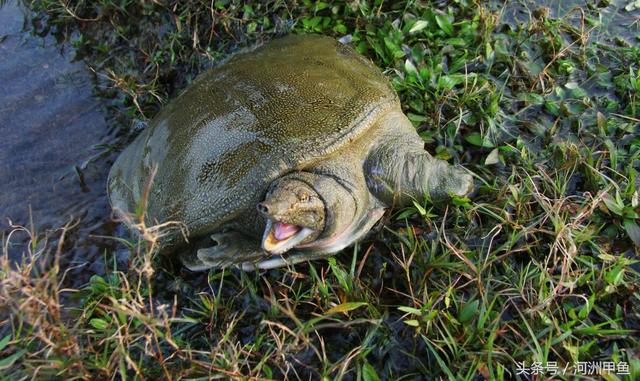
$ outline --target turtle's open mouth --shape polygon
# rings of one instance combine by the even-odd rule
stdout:
[[[277,221],[272,221],[271,219],[267,219],[265,230],[263,235],[262,244],[263,249],[268,252],[274,254],[281,254],[289,250],[297,245],[314,232],[312,229],[300,226]]]

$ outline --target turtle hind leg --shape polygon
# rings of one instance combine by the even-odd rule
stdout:
[[[247,261],[251,261],[269,255],[260,248],[259,243],[235,231],[212,233],[206,244],[192,250],[181,257],[181,260],[184,266],[193,271],[202,271],[214,268],[224,268]]]

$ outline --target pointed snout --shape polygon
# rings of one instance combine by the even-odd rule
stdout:
[[[266,202],[262,202],[257,204],[257,208],[258,212],[265,216],[270,216],[271,213],[273,209],[273,206],[270,204]]]
[[[258,212],[265,217],[271,219],[281,219],[283,216],[283,211],[286,211],[291,207],[285,203],[272,200],[270,201],[266,200],[259,203],[256,206]]]

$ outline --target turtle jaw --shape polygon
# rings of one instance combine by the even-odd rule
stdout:
[[[267,219],[262,241],[262,248],[266,251],[272,254],[282,254],[293,248],[315,232],[314,230],[309,228],[285,223],[278,221]]]

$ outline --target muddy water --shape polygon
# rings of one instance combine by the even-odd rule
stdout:
[[[100,110],[102,103],[92,95],[92,76],[82,62],[72,62],[72,51],[67,47],[56,45],[54,40],[32,36],[23,32],[24,14],[18,5],[10,2],[0,7],[0,227],[5,237],[11,229],[10,223],[28,225],[31,219],[37,231],[55,236],[54,230],[73,219],[78,221],[77,227],[72,230],[64,248],[64,260],[66,264],[85,264],[76,271],[85,275],[103,271],[103,253],[112,243],[92,236],[112,234],[113,225],[110,221],[110,210],[106,196],[105,183],[112,155],[97,147],[111,142],[108,124]],[[10,256],[15,259],[24,251],[25,234],[17,234],[10,241]]]
[[[530,19],[539,15],[540,11],[548,11],[550,16],[554,18],[560,18],[571,23],[579,33],[589,32],[589,38],[594,41],[621,46],[636,46],[640,40],[640,4],[633,0],[612,0],[602,1],[580,0],[519,0],[517,1],[491,1],[492,8],[502,14],[506,22],[513,25],[529,23]],[[597,10],[597,18],[589,15]],[[586,17],[583,21],[582,15]]]

